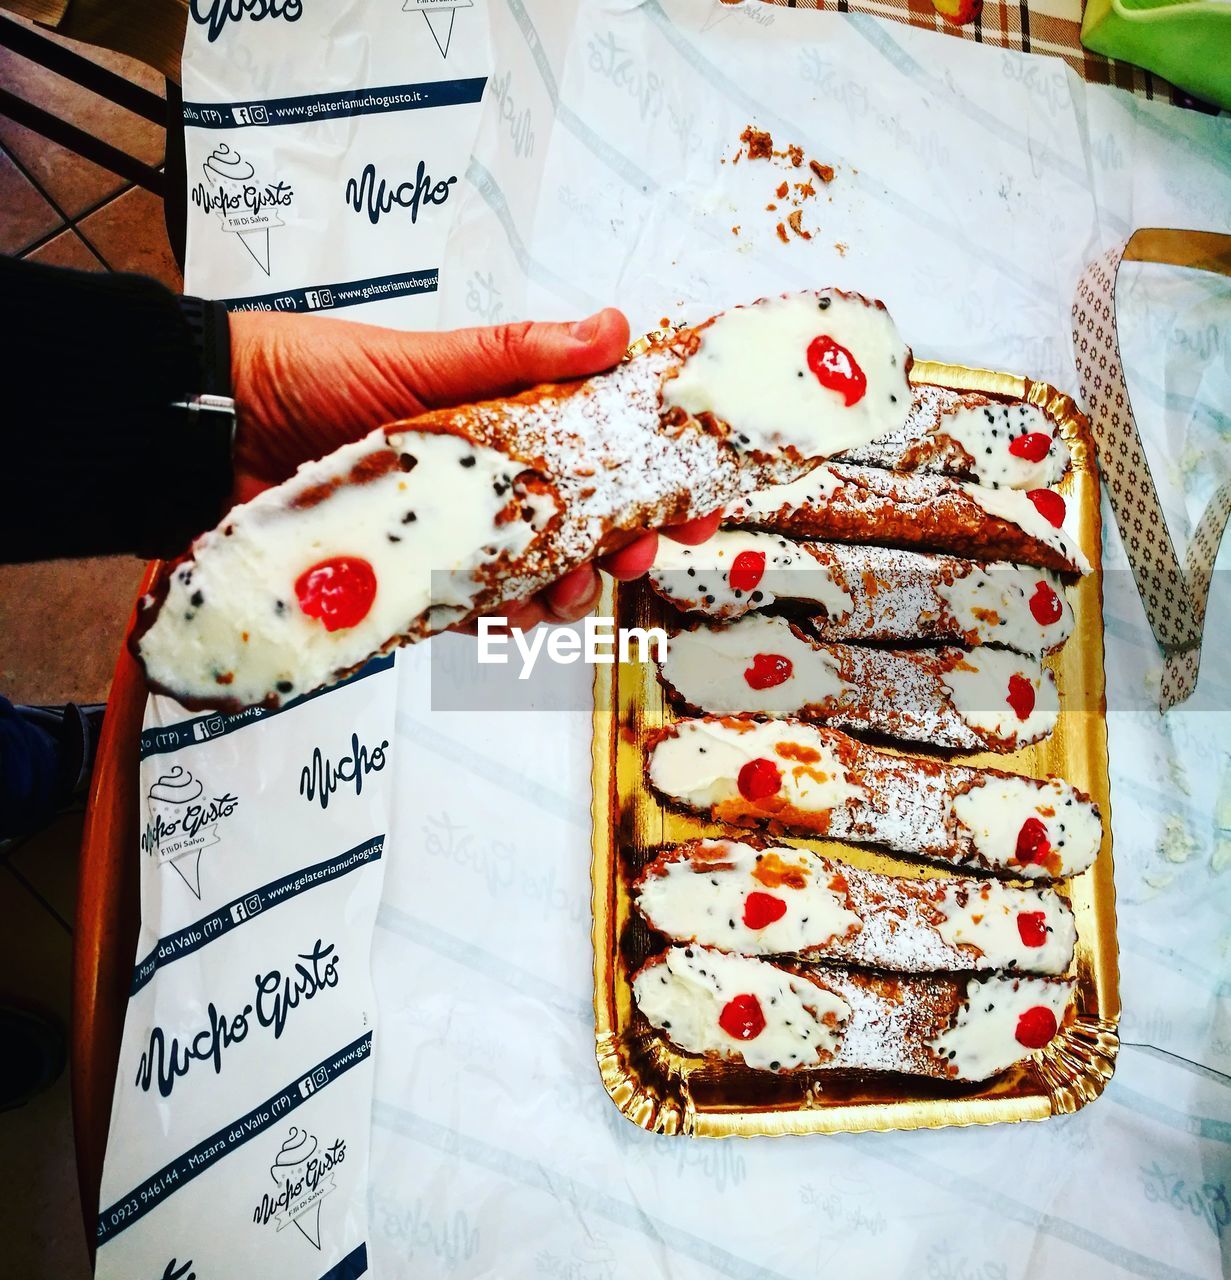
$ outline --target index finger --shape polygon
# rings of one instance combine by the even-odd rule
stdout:
[[[719,509],[704,516],[674,526],[662,528],[661,532],[673,540],[685,545],[695,545],[705,542],[714,535],[718,528],[724,512]]]

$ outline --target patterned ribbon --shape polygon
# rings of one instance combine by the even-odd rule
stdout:
[[[1073,340],[1082,395],[1089,412],[1100,464],[1132,571],[1156,640],[1165,657],[1159,704],[1162,712],[1189,697],[1196,686],[1204,620],[1215,558],[1231,509],[1231,480],[1218,489],[1199,521],[1182,567],[1168,532],[1155,484],[1137,430],[1121,364],[1115,309],[1116,278],[1122,259],[1191,267],[1231,276],[1231,236],[1200,232],[1143,229],[1092,263],[1083,274],[1073,304]]]

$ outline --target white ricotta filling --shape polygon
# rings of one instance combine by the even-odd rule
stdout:
[[[811,982],[788,973],[760,959],[726,954],[700,947],[673,947],[666,952],[664,962],[644,967],[633,980],[634,997],[644,1016],[679,1048],[691,1054],[715,1053],[726,1059],[742,1060],[751,1068],[776,1071],[821,1064],[832,1056],[841,1040],[841,1027],[851,1012],[845,1001]],[[725,1007],[737,996],[753,997],[764,1020],[764,1028],[749,1039],[735,1038],[719,1022]]]
[[[908,352],[886,310],[858,298],[823,289],[767,299],[722,313],[700,333],[700,347],[664,389],[664,402],[694,415],[709,412],[730,425],[747,447],[767,454],[791,445],[806,457],[830,456],[869,442],[903,424],[913,400],[906,376]],[[823,385],[808,365],[808,347],[818,336],[828,336],[848,351],[866,377],[866,393],[849,407],[842,394]]]
[[[1041,668],[1037,661],[1013,652],[980,648],[963,656],[959,664],[940,676],[949,693],[954,709],[964,722],[981,733],[1010,741],[1030,742],[1045,736],[1053,730],[1058,716],[1058,695],[1052,673]],[[1026,718],[1020,718],[1008,701],[1010,683],[1015,677],[1027,681],[1034,693],[1034,704]]]
[[[821,465],[792,481],[767,487],[742,496],[738,501],[727,509],[726,518],[731,521],[769,518],[784,510],[793,511],[804,509],[814,504],[827,502],[841,486],[843,482],[829,467]]]
[[[960,1007],[952,1025],[926,1045],[949,1063],[952,1075],[962,1079],[976,1081],[988,1078],[1028,1056],[1035,1050],[1020,1043],[1016,1037],[1021,1016],[1037,1006],[1049,1009],[1059,1027],[1073,990],[1072,981],[1048,981],[1038,978],[997,976],[984,979],[971,979],[966,989],[966,1003]]]
[[[1090,573],[1090,565],[1078,543],[1066,530],[1072,519],[1072,511],[1066,502],[1065,524],[1058,528],[1042,516],[1025,492],[1013,489],[995,489],[985,486],[954,481],[969,497],[989,514],[1015,524],[1030,536],[1059,552],[1072,562],[1083,575]]]
[[[1023,490],[1049,487],[1063,477],[1068,465],[1068,450],[1063,441],[1053,435],[1054,427],[1039,407],[1029,402],[1002,403],[993,402],[983,406],[963,406],[942,415],[933,434],[948,436],[973,458],[976,481],[982,486]],[[1011,453],[1009,447],[1013,440],[1028,434],[1041,434],[1051,439],[1050,449],[1041,460],[1034,462]]]
[[[687,546],[662,537],[650,575],[656,585],[677,607],[719,618],[737,618],[750,611],[766,609],[779,598],[810,601],[823,607],[828,617],[837,621],[849,616],[853,606],[850,594],[835,582],[832,572],[801,546],[773,533],[721,530],[701,546]],[[752,589],[731,587],[730,571],[737,558],[746,554],[764,559],[764,572]]]
[[[667,863],[663,874],[647,876],[637,893],[637,904],[652,926],[674,940],[699,943],[729,952],[756,955],[795,954],[813,947],[820,947],[861,927],[860,917],[845,908],[845,896],[828,887],[833,872],[807,850],[782,847],[760,850],[736,841],[702,841],[697,854]],[[757,907],[776,909],[781,904],[782,916],[757,928]],[[762,895],[752,904],[752,927],[745,920],[750,894]]]
[[[840,696],[846,688],[831,654],[817,650],[794,634],[785,619],[753,615],[736,622],[713,628],[704,626],[673,636],[660,666],[663,676],[688,703],[716,716],[758,712],[783,717]],[[764,674],[776,679],[788,672],[780,682],[767,687],[758,687]]]
[[[410,432],[389,439],[390,446],[416,460],[409,471],[394,469],[364,484],[340,484],[323,502],[295,509],[296,496],[347,475],[354,464],[386,447],[380,430],[320,461],[304,465],[291,482],[233,510],[219,529],[206,533],[193,546],[193,561],[171,575],[167,598],[140,646],[150,676],[166,686],[256,703],[277,689],[286,698],[316,687],[340,671],[361,663],[390,639],[404,633],[427,608],[441,605],[467,613],[482,587],[473,570],[503,554],[516,555],[524,550],[555,506],[538,504],[529,520],[522,515],[497,526],[496,517],[513,496],[512,480],[523,468],[498,451],[449,434]],[[354,626],[332,631],[300,608],[295,583],[312,566],[338,557],[366,560],[376,577],[376,592],[368,612]]]
[[[1073,616],[1059,576],[1049,570],[1023,567],[1000,562],[972,569],[949,584],[938,582],[936,590],[951,615],[965,631],[974,631],[982,642],[1005,646],[1025,655],[1038,656],[1062,644],[1072,632]],[[1032,614],[1030,602],[1040,583],[1055,593],[1060,605],[1060,616],[1053,622],[1041,625]]]
[[[1027,877],[1065,876],[1082,873],[1093,864],[1103,840],[1102,822],[1093,803],[1080,798],[1072,785],[1059,778],[1048,779],[1040,786],[1026,779],[989,776],[953,800],[952,811],[956,820],[969,834],[979,853],[993,866],[1006,868]],[[1024,823],[1032,817],[1043,824],[1050,848],[1057,854],[1060,869],[1054,872],[1037,863],[1021,864],[1016,859],[1017,843]]]
[[[1033,972],[1063,973],[1071,962],[1076,936],[1072,911],[1053,890],[1027,890],[990,881],[969,883],[964,892],[948,886],[934,905],[944,918],[935,926],[944,941],[952,946],[975,946],[981,954],[983,967],[1001,969],[1014,967]],[[1041,946],[1033,941],[1041,935]]]
[[[826,741],[807,726],[794,724],[743,722],[738,729],[713,721],[681,721],[675,734],[654,746],[649,765],[649,780],[658,790],[694,808],[705,809],[739,797],[738,778],[741,768],[751,760],[764,758],[772,761],[781,773],[782,786],[772,799],[809,813],[823,813],[845,805],[848,799],[863,797],[863,789],[848,783],[842,765]],[[794,759],[801,749],[807,760]]]

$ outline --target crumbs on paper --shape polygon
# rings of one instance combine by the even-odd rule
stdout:
[[[803,207],[818,194],[814,179],[825,185],[834,181],[835,171],[833,166],[822,164],[814,159],[807,159],[807,167],[814,177],[801,181],[782,180],[772,191],[773,198],[765,206],[765,211],[776,215],[784,205],[787,215],[775,225],[776,234],[783,243],[790,243],[793,234],[796,239],[811,240],[816,228],[806,228],[803,223]],[[764,159],[792,169],[804,168],[806,156],[801,147],[790,143],[785,149],[776,150],[771,133],[748,125],[739,136],[740,145],[731,161],[736,164],[745,156],[750,160]],[[847,246],[841,245],[839,252],[844,253]]]

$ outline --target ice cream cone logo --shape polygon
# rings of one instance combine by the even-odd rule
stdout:
[[[404,0],[403,12],[417,11],[423,14],[426,23],[436,45],[442,56],[447,58],[452,37],[456,13],[458,9],[473,7],[473,0]]]
[[[276,1196],[264,1195],[254,1214],[254,1221],[262,1224],[274,1219],[278,1232],[292,1224],[317,1250],[321,1248],[320,1214],[324,1197],[336,1189],[334,1170],[345,1158],[345,1140],[337,1139],[329,1148],[323,1148],[315,1136],[293,1125],[270,1167],[270,1175],[277,1188]]]
[[[229,793],[206,797],[203,783],[182,765],[176,765],[157,779],[147,794],[147,819],[141,842],[143,851],[173,869],[197,899],[201,898],[200,865],[202,852],[220,842],[217,825],[235,810],[239,799]]]
[[[205,211],[218,214],[223,231],[234,234],[265,275],[270,275],[270,229],[284,225],[278,210],[290,206],[293,200],[293,189],[284,182],[268,183],[258,178],[254,166],[235,149],[222,142],[209,154],[202,167],[204,181],[197,184],[192,193],[193,202]]]

